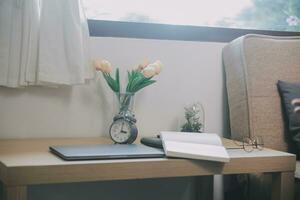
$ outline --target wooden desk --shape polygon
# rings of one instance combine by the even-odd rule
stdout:
[[[272,173],[273,180],[272,187],[272,200],[292,200],[294,193],[293,189],[295,164],[295,155],[268,149],[248,153],[240,149],[228,150],[231,158],[230,162],[226,164],[207,161],[180,159],[169,159],[165,158],[155,159],[137,159],[115,160],[81,161],[64,161],[50,153],[47,148],[51,145],[74,144],[87,144],[110,143],[109,139],[93,138],[63,139],[35,139],[13,140],[0,140],[0,180],[4,183],[5,191],[5,200],[27,200],[27,186],[31,185],[40,184],[80,182],[111,180],[140,179],[168,177],[201,176],[210,177],[210,182],[212,176],[218,174],[228,174],[255,173],[259,172]],[[234,146],[232,141],[224,139],[225,146]],[[212,188],[205,188],[206,191],[212,190]]]

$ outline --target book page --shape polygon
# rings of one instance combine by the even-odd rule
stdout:
[[[183,142],[188,143],[205,144],[221,146],[223,146],[222,143],[220,136],[214,133],[194,133],[180,132],[176,132],[162,131],[160,134],[161,139],[164,141],[168,141]]]
[[[166,155],[172,157],[188,158],[193,159],[206,160],[222,162],[229,162],[230,158],[225,148],[221,146],[203,144],[189,143],[185,142],[165,141],[165,147]]]

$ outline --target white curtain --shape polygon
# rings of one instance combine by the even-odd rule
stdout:
[[[80,0],[0,0],[0,85],[10,87],[22,87],[30,85],[66,85],[83,84],[88,79],[92,78],[92,67],[89,59],[88,46],[88,41],[89,35],[87,21],[82,8]]]

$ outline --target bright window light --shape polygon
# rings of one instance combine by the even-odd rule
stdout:
[[[224,27],[267,30],[292,31],[300,31],[300,0],[82,0],[88,19],[119,21],[151,23],[202,26]]]

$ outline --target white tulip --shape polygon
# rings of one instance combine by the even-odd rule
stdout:
[[[146,68],[149,64],[149,61],[148,60],[144,60],[144,62],[143,63],[138,65],[138,70],[141,71]]]
[[[161,71],[163,66],[161,62],[162,61],[157,60],[157,61],[153,63],[155,66],[155,70],[157,76]]]
[[[112,71],[112,66],[110,62],[106,60],[96,60],[95,59],[94,64],[96,71],[100,71],[104,73],[111,73]]]
[[[94,66],[96,71],[100,71],[101,67],[101,60],[94,60],[93,63]]]
[[[148,78],[153,77],[156,73],[156,66],[152,64],[149,65],[145,68],[144,68],[142,72],[145,77]]]

